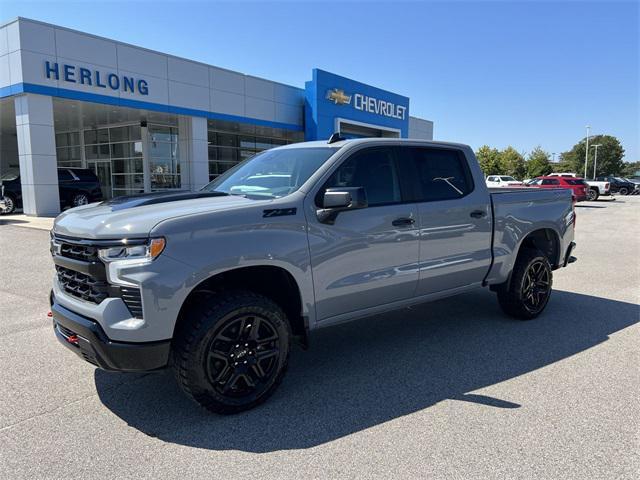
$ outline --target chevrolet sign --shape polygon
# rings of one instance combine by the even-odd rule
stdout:
[[[353,97],[353,107],[358,110],[397,119],[404,120],[406,115],[406,107],[402,105],[398,105],[391,102],[379,99],[358,93],[352,95],[348,95],[341,89],[335,88],[327,91],[326,98],[338,105],[350,105]]]

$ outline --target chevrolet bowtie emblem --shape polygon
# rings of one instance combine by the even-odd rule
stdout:
[[[351,95],[345,95],[344,91],[336,88],[327,92],[326,98],[331,101],[338,105],[350,104],[351,100]]]

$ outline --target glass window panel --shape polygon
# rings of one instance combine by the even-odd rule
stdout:
[[[111,158],[127,158],[133,156],[133,143],[117,143],[111,145]]]
[[[68,144],[68,137],[66,133],[59,133],[55,135],[56,146],[59,147],[67,146]]]
[[[215,131],[208,130],[207,135],[208,143],[211,145],[215,145],[217,142],[217,135]]]
[[[239,143],[241,148],[248,148],[252,149],[256,148],[256,138],[254,137],[244,136],[240,136],[239,139]]]
[[[286,145],[287,143],[287,141],[283,139],[272,139],[273,146],[277,146]]]
[[[209,146],[208,149],[208,159],[211,160],[216,160],[217,158],[217,147],[213,146]]]
[[[102,144],[107,143],[109,143],[109,132],[107,128],[105,128],[97,130],[97,142]]]
[[[171,143],[158,142],[154,141],[150,143],[150,154],[151,158],[170,158],[173,154],[174,151]]]
[[[217,133],[217,143],[219,146],[230,147],[238,147],[238,135],[227,134]]]
[[[95,130],[85,130],[84,133],[84,143],[87,145],[93,144],[97,143],[97,131]]]
[[[134,143],[134,156],[138,157],[142,157],[143,155],[143,150],[142,143],[141,141],[137,141],[135,142]]]
[[[140,125],[132,125],[128,127],[129,129],[129,139],[132,140],[141,140],[141,129]]]
[[[143,175],[116,174],[112,174],[112,184],[114,189],[144,189],[144,184]]]
[[[237,149],[231,148],[224,148],[220,147],[219,149],[218,147],[218,160],[226,161],[230,161],[237,162],[238,160],[238,153]]]
[[[254,150],[240,150],[240,161],[243,161],[254,156],[256,153],[256,151]]]
[[[110,134],[111,142],[116,142],[125,141],[129,140],[129,131],[128,127],[124,126],[125,127],[116,127],[110,129]]]
[[[173,175],[155,174],[151,174],[151,186],[152,190],[159,189],[171,189],[180,188],[180,175]]]
[[[113,189],[113,197],[128,195],[131,195],[139,193],[144,193],[144,189]]]
[[[90,145],[85,148],[85,155],[87,159],[109,159],[110,155],[109,151],[110,149],[108,144],[103,144],[99,145]]]
[[[142,159],[119,159],[112,161],[112,165],[113,173],[126,173],[130,174],[134,173],[143,174],[143,164]]]

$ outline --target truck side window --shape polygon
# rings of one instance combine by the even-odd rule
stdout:
[[[466,161],[462,153],[456,150],[433,148],[423,148],[417,147],[411,149],[418,175],[419,188],[418,193],[418,201],[433,201],[455,199],[460,198],[470,193],[473,189],[473,181]]]
[[[399,178],[392,150],[384,147],[366,149],[355,153],[340,165],[325,184],[321,192],[328,188],[345,187],[364,187],[366,192],[369,206],[397,203],[401,201],[401,195]]]
[[[556,179],[543,179],[542,181],[542,185],[559,185],[560,183],[560,181]]]

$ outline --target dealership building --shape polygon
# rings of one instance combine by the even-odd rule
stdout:
[[[394,137],[432,139],[433,122],[410,116],[410,100],[405,96],[315,68],[304,87],[292,86],[185,59],[85,33],[28,19],[19,18],[0,26],[0,176],[20,171],[24,212],[29,215],[53,215],[59,212],[58,167],[79,167],[93,169],[100,180],[104,198],[170,189],[198,189],[234,165],[260,151],[281,145],[308,140],[326,139],[336,131],[347,137]]]

